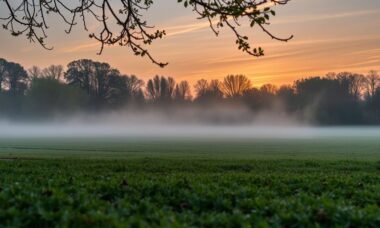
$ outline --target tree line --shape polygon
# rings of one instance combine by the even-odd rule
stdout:
[[[290,85],[283,85],[279,87],[271,84],[265,84],[258,88],[245,75],[229,75],[220,80],[213,80],[199,79],[193,86],[187,81],[176,81],[173,77],[155,76],[145,82],[134,75],[125,75],[108,64],[87,59],[76,60],[69,63],[66,68],[60,65],[52,65],[44,69],[34,66],[27,70],[19,64],[0,58],[0,117],[5,118],[39,118],[43,119],[59,115],[66,116],[80,112],[96,112],[122,109],[129,106],[134,109],[155,108],[163,108],[200,107],[206,110],[212,109],[215,104],[231,107],[236,104],[242,105],[255,113],[279,107],[287,113],[309,119],[317,124],[335,125],[380,124],[380,75],[375,71],[370,71],[365,75],[350,72],[330,73],[324,76],[307,77],[296,81]]]

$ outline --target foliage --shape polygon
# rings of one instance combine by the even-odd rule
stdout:
[[[4,59],[0,59],[0,94],[3,90],[3,87],[7,87],[9,93],[15,96],[18,95],[23,95],[27,87],[26,83],[27,85],[28,74],[20,64],[12,62],[9,62]]]
[[[32,79],[31,86],[28,92],[27,97],[27,101],[25,105],[30,114],[38,117],[45,118],[48,116],[71,114],[82,109],[86,105],[88,98],[84,92],[78,88],[74,86],[68,86],[56,79],[49,77],[47,78],[36,78]]]
[[[249,227],[320,226],[326,227],[337,226],[347,227],[352,226],[380,227],[380,194],[379,163],[374,162],[293,160],[268,160],[192,159],[187,156],[174,159],[140,158],[129,160],[49,160],[16,160],[0,161],[0,223],[5,226],[50,226],[84,227],[167,226]]]
[[[0,140],[0,224],[7,227],[22,226],[116,227],[135,226],[181,226],[240,227],[244,226],[267,227],[301,226],[310,227],[378,227],[380,223],[380,179],[379,175],[380,165],[379,143],[377,137],[367,138],[294,140],[216,141],[167,141],[96,139],[25,140],[13,139]]]

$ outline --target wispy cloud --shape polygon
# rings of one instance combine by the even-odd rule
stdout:
[[[346,0],[336,0],[332,4],[336,10],[330,9],[319,2],[321,0],[307,0],[315,3],[309,7],[290,4],[285,11],[278,10],[279,16],[271,20],[274,29],[282,33],[295,32],[296,37],[289,43],[276,42],[266,38],[264,34],[248,29],[248,24],[243,23],[242,32],[255,38],[255,42],[264,48],[267,55],[262,58],[257,59],[235,50],[233,43],[233,34],[226,30],[219,39],[214,39],[207,20],[197,20],[194,14],[184,13],[177,17],[153,22],[168,33],[165,40],[155,43],[151,46],[152,54],[158,54],[158,57],[171,63],[166,69],[158,69],[143,59],[141,62],[135,58],[128,56],[117,48],[104,54],[105,59],[128,74],[132,71],[141,77],[149,77],[157,73],[191,81],[203,77],[207,79],[224,77],[227,73],[242,73],[252,78],[256,85],[262,83],[288,83],[299,77],[315,75],[322,75],[327,72],[344,70],[365,72],[371,68],[379,70],[380,36],[376,27],[379,22],[380,8],[368,4],[358,7],[351,5],[337,8],[335,4],[344,4]],[[57,51],[68,54],[63,56],[85,56],[91,53],[93,57],[101,44],[89,39],[74,40]],[[314,7],[320,4],[320,8]]]
[[[254,61],[262,61],[260,62],[271,61],[277,59],[282,59],[287,58],[293,56],[297,56],[302,54],[305,53],[305,50],[300,50],[296,49],[298,50],[287,50],[283,51],[259,58],[254,57],[247,55],[241,55],[238,51],[234,56],[228,55],[231,57],[224,56],[219,58],[215,58],[207,60],[204,62],[209,66],[226,66],[237,65],[235,66],[246,64],[250,64]]]
[[[282,24],[299,23],[303,23],[309,21],[328,20],[341,18],[354,17],[376,14],[380,13],[380,9],[376,9],[372,10],[367,10],[346,12],[338,13],[334,14],[302,15],[291,17],[279,20],[273,22],[273,24]],[[201,21],[191,22],[195,20],[192,17],[182,18],[182,25],[176,24],[170,24],[162,26],[165,30],[167,34],[166,37],[174,37],[187,34],[201,31],[210,27],[210,23],[207,21]],[[69,46],[60,50],[64,53],[72,53],[86,51],[91,51],[95,50],[99,47],[99,43],[95,42],[79,44],[74,46]],[[350,38],[339,38],[335,40],[333,39],[306,40],[300,41],[292,41],[287,45],[299,45],[311,43],[336,42],[335,41],[353,40]],[[274,46],[283,45],[280,43],[275,43],[271,42],[266,44],[262,44],[263,46],[266,45]]]
[[[165,28],[165,29],[167,32],[167,37],[178,36],[176,35],[181,35],[197,31],[210,27],[210,22],[206,21],[204,21],[200,22],[198,18],[198,22],[194,23],[188,23],[184,25],[170,25]],[[257,8],[259,10],[261,10],[267,7],[270,7],[274,5],[274,3],[270,2],[266,2],[268,3],[264,3]],[[217,20],[213,20],[215,21],[212,21],[212,24],[215,24]],[[188,21],[193,20],[189,18]],[[232,20],[232,16],[230,19]]]
[[[348,12],[343,12],[334,14],[302,15],[290,17],[284,19],[274,20],[272,24],[280,24],[303,23],[311,21],[329,20],[342,18],[355,17],[378,14],[380,13],[380,9],[375,9],[373,10],[354,11]],[[198,22],[194,23],[190,23],[183,25],[174,25],[170,26],[170,25],[165,28],[169,37],[187,34],[207,28],[210,26],[209,22]],[[191,20],[189,17],[189,21]]]
[[[167,36],[165,37],[170,37],[180,35],[189,33],[201,30],[209,27],[210,26],[209,22],[200,22],[196,23],[183,25],[179,25],[169,26],[165,28],[166,33],[167,31]]]
[[[346,37],[332,37],[330,38],[312,39],[296,40],[286,43],[286,46],[292,46],[311,45],[325,43],[333,43],[350,42],[363,41],[376,40],[380,40],[380,36],[370,36],[364,35],[366,36]],[[268,43],[262,43],[263,46],[272,47],[274,47],[284,45],[284,43],[278,42],[272,42]]]
[[[90,42],[92,43],[85,42],[87,43],[79,44],[74,46],[70,46],[65,48],[62,48],[60,51],[64,53],[73,53],[83,51],[90,50],[94,50],[95,48],[99,48],[99,46],[100,44],[96,42]]]
[[[372,10],[352,11],[348,12],[332,13],[327,14],[309,15],[302,15],[289,17],[284,19],[284,18],[273,21],[272,25],[273,24],[282,24],[299,23],[303,23],[311,21],[329,20],[336,19],[352,17],[357,17],[361,16],[379,14],[380,10],[378,9],[370,9]]]

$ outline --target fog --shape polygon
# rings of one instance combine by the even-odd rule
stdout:
[[[141,139],[146,138],[162,138],[207,139],[300,139],[344,137],[380,137],[380,128],[368,127],[335,127],[277,126],[258,126],[254,125],[244,126],[208,125],[203,126],[197,125],[161,125],[159,124],[147,126],[106,124],[88,124],[68,123],[62,124],[58,123],[44,124],[13,124],[1,123],[0,138],[13,138],[17,137],[24,138],[42,138],[40,137],[53,138],[70,137],[74,138],[113,137],[137,138]]]
[[[380,128],[374,127],[318,127],[303,119],[302,122],[298,116],[290,116],[280,110],[269,110],[253,114],[247,109],[236,107],[236,109],[213,108],[212,111],[199,109],[193,110],[186,109],[166,110],[154,110],[136,111],[126,110],[122,112],[109,112],[101,114],[82,114],[63,118],[58,116],[52,120],[35,122],[9,121],[4,120],[0,121],[0,138],[71,138],[87,138],[106,137],[138,139],[152,138],[167,139],[173,139],[177,138],[184,139],[297,139],[357,137],[357,138],[380,137]]]

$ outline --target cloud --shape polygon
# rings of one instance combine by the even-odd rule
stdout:
[[[100,47],[100,43],[96,42],[92,42],[90,43],[86,42],[86,43],[81,44],[71,47],[72,46],[65,48],[61,49],[60,51],[64,53],[71,53],[78,52],[86,50],[93,50]]]
[[[189,24],[181,25],[176,25],[168,26],[164,29],[167,31],[167,37],[178,36],[176,35],[181,35],[197,31],[210,27],[210,23],[205,18],[206,21],[199,22],[199,18],[197,23],[189,23],[187,22],[193,19],[189,17],[184,23],[188,23]],[[263,9],[267,7],[271,7],[275,4],[271,2],[264,2],[256,9],[260,10]],[[215,20],[211,22],[214,24],[218,21],[216,20]],[[228,19],[232,21],[232,17]]]
[[[356,11],[346,12],[336,13],[332,14],[332,13],[328,14],[308,15],[302,15],[291,17],[290,17],[283,19],[276,20],[271,24],[281,24],[300,23],[304,23],[310,21],[330,20],[351,17],[356,17],[368,15],[379,14],[380,10],[378,9],[374,9],[376,10],[368,10]]]
[[[300,23],[304,23],[310,21],[328,20],[335,19],[351,17],[356,17],[368,15],[376,14],[380,13],[380,10],[376,9],[374,10],[368,10],[358,11],[344,12],[333,14],[304,15],[296,16],[292,17],[288,17],[288,19],[282,19],[276,20],[271,24],[283,24]],[[169,37],[187,34],[207,28],[210,26],[209,22],[197,22],[195,23],[190,23],[183,25],[177,25],[167,26],[165,30],[167,31],[167,37]],[[193,20],[189,18],[188,17],[187,21]],[[242,27],[248,27],[247,25]],[[270,6],[270,4],[265,6]]]
[[[376,14],[380,13],[380,10],[377,9],[373,10],[368,10],[345,12],[333,14],[311,15],[303,15],[291,17],[279,20],[275,20],[272,24],[280,24],[303,23],[309,21],[328,20],[341,18],[354,17]],[[191,21],[195,20],[191,17],[184,17],[181,21],[182,25],[176,24],[169,25],[169,24],[162,26],[165,30],[167,34],[165,37],[169,38],[184,35],[191,33],[198,32],[205,29],[209,29],[210,25],[209,21],[201,21],[191,22]],[[90,43],[86,42],[78,45],[61,49],[62,53],[74,53],[84,51],[90,51],[97,50],[100,44],[96,42],[92,42]],[[298,45],[312,43],[334,42],[335,39],[325,39],[323,40],[314,40],[292,41],[287,45]],[[281,43],[275,43],[271,42],[267,44],[261,44],[263,45],[278,46],[283,44]],[[335,41],[350,40],[350,38],[339,38],[335,40]],[[270,4],[262,7],[270,6]]]
[[[201,30],[209,27],[210,26],[209,22],[198,22],[198,23],[182,25],[178,25],[170,26],[166,27],[165,30],[167,33],[166,37],[170,37],[180,35],[189,33]]]
[[[330,38],[314,39],[294,40],[290,42],[286,43],[286,46],[295,46],[308,45],[312,45],[320,43],[333,43],[352,42],[360,41],[379,40],[380,36],[358,36],[356,37],[334,37]],[[269,46],[274,47],[283,45],[285,43],[279,42],[272,42],[268,43],[262,43],[262,46]]]

